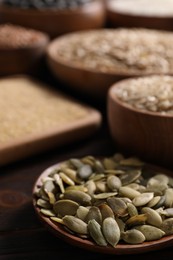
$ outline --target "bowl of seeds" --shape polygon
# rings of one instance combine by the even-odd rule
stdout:
[[[104,28],[106,29],[88,30],[81,32],[74,32],[59,37],[51,41],[47,49],[47,58],[48,66],[53,75],[67,86],[86,95],[91,96],[95,98],[104,100],[107,95],[107,91],[112,84],[122,79],[141,75],[162,74],[173,74],[173,33],[164,31],[155,30],[140,28],[124,28],[112,29]]]
[[[129,152],[134,152],[146,160],[168,167],[173,166],[173,140],[172,136],[173,122],[173,77],[170,75],[152,75],[150,76],[145,76],[136,78],[126,79],[112,85],[109,90],[108,96],[107,113],[110,131],[111,136],[120,149]]]
[[[103,27],[105,22],[105,10],[104,5],[102,0],[63,0],[47,1],[43,0],[35,1],[36,0],[21,1],[3,0],[0,6],[0,21],[4,23],[8,22],[28,27],[45,32],[52,38],[59,36],[59,35],[74,31]]]
[[[70,158],[51,166],[43,171],[36,181],[33,188],[33,205],[36,213],[41,222],[56,236],[73,245],[84,249],[101,253],[112,254],[138,254],[154,250],[159,250],[165,247],[172,245],[173,239],[173,176],[171,172],[165,169],[156,166],[150,165],[135,156],[125,156],[121,153],[117,152],[111,156],[97,157],[91,155],[87,155],[80,158]]]
[[[46,48],[49,42],[49,36],[45,33],[39,31],[8,23],[9,24],[1,24],[0,27],[0,75],[8,75],[20,73],[35,73],[39,67],[41,63],[45,56]]]
[[[172,31],[173,27],[173,0],[164,0],[166,1],[158,0],[153,0],[152,2],[149,0],[106,0],[106,8],[107,20],[108,24],[112,27],[142,27],[155,29],[170,30]]]

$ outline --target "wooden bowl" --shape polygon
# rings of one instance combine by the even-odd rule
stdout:
[[[18,42],[19,37],[14,38],[13,42],[8,44],[8,48],[7,46],[0,46],[0,75],[2,76],[21,73],[35,73],[40,66],[45,54],[46,48],[50,40],[49,36],[45,33],[36,30],[30,29],[24,27],[13,25],[6,25],[5,23],[4,28],[12,28],[9,30],[16,30],[16,34],[17,34],[17,30],[22,30],[24,38],[25,38],[25,31],[28,36],[28,33],[33,33],[38,36],[37,37],[34,41],[20,45]],[[0,37],[4,37],[1,34],[0,35]],[[11,39],[10,35],[8,39]],[[21,36],[21,31],[20,34]]]
[[[153,29],[169,30],[173,30],[173,14],[172,16],[168,15],[160,15],[152,14],[150,15],[134,13],[125,11],[126,12],[121,11],[114,6],[113,8],[113,5],[116,0],[107,0],[106,3],[106,10],[107,20],[108,24],[112,27],[143,27]]]
[[[142,28],[132,28],[106,29],[89,30],[81,32],[74,32],[59,37],[51,41],[47,49],[47,60],[48,66],[56,78],[75,90],[101,100],[105,100],[109,87],[114,83],[122,79],[136,76],[147,75],[156,73],[169,74],[173,73],[173,68],[172,59],[173,61],[172,49],[173,33],[166,31],[151,30]]]
[[[47,51],[47,61],[48,67],[55,78],[63,83],[75,91],[88,96],[97,100],[104,100],[107,95],[107,92],[110,86],[115,82],[130,76],[131,75],[121,75],[96,71],[85,69],[81,67],[77,67],[71,62],[61,60],[61,58],[57,56],[56,52],[57,52],[58,47],[60,39],[58,38],[49,44]]]
[[[163,166],[168,168],[173,166],[173,138],[172,134],[173,124],[173,115],[166,114],[162,114],[158,112],[152,112],[146,111],[139,109],[130,107],[127,103],[122,102],[117,96],[116,91],[124,86],[128,86],[134,79],[126,79],[112,85],[109,90],[108,94],[107,107],[107,114],[109,127],[111,136],[114,143],[116,147],[125,152],[139,155],[143,160]]]
[[[49,231],[56,237],[61,239],[67,243],[73,245],[74,247],[78,247],[93,252],[110,255],[121,255],[140,254],[153,251],[158,250],[171,246],[173,241],[173,235],[165,236],[157,240],[151,241],[146,241],[141,244],[128,244],[121,241],[114,247],[109,245],[105,246],[101,246],[96,244],[93,240],[80,237],[76,235],[76,234],[65,229],[63,225],[54,221],[40,211],[40,208],[37,203],[38,196],[37,198],[36,194],[38,190],[40,186],[41,188],[43,179],[47,177],[53,170],[57,169],[58,165],[63,162],[58,163],[53,165],[44,170],[39,176],[36,181],[33,187],[33,193],[32,191],[33,199],[33,206],[37,216],[40,221],[47,229]],[[170,171],[156,166],[146,165],[148,169],[164,173],[168,176],[172,176],[172,172]],[[57,242],[58,244],[58,239]]]
[[[0,22],[4,23],[8,22],[28,27],[38,30],[40,30],[48,34],[52,38],[59,36],[59,35],[74,31],[103,27],[105,22],[105,9],[102,0],[95,0],[78,8],[71,10],[60,10],[56,9],[52,10],[46,9],[42,10],[28,9],[23,9],[11,7],[6,6],[2,4],[0,6]]]

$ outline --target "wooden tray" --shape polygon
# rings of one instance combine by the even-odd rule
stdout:
[[[31,77],[22,75],[17,75],[12,77],[5,77],[0,79],[0,151],[0,165],[4,165],[11,162],[18,160],[45,150],[82,139],[92,134],[100,127],[102,120],[101,113],[93,108],[80,103],[80,102],[71,98],[43,83]]]

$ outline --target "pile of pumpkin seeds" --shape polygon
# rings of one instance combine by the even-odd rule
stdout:
[[[63,227],[66,231],[84,239],[87,239],[100,246],[109,246],[116,247],[118,243],[133,244],[140,244],[146,241],[152,241],[173,234],[173,178],[166,174],[163,170],[155,168],[147,164],[136,157],[126,157],[120,153],[116,153],[111,156],[105,157],[100,159],[90,155],[79,158],[72,158],[62,162],[50,168],[47,175],[41,179],[41,183],[37,185],[34,195],[36,206],[39,210],[40,214],[48,218],[54,223]]]

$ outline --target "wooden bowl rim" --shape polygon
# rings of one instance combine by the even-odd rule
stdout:
[[[83,31],[71,32],[67,33],[64,35],[59,36],[52,40],[47,47],[46,54],[48,58],[48,59],[52,60],[57,64],[65,66],[69,68],[76,69],[76,70],[90,73],[95,74],[109,76],[116,76],[120,78],[133,77],[146,76],[153,75],[153,73],[141,72],[140,74],[140,71],[130,72],[129,71],[115,72],[115,73],[107,71],[101,71],[98,69],[93,69],[81,67],[80,65],[77,65],[72,62],[68,60],[62,59],[61,56],[60,58],[56,52],[58,50],[59,46],[60,43],[61,45],[61,41],[63,41],[74,35],[84,34],[86,33],[87,34],[91,32],[105,30],[105,31],[109,30],[113,30],[111,29],[105,28],[101,28],[103,29],[90,29]],[[116,30],[117,29],[113,29],[114,30]],[[160,74],[159,72],[158,75]]]

